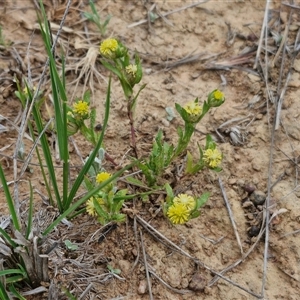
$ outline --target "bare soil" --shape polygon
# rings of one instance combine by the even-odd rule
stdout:
[[[126,223],[120,224],[99,241],[101,235],[106,229],[85,214],[72,221],[72,226],[60,225],[49,237],[48,246],[58,241],[57,247],[50,253],[49,272],[51,281],[49,294],[63,300],[62,288],[66,288],[78,298],[89,287],[85,299],[149,299],[143,253],[144,246],[154,299],[258,299],[262,290],[265,243],[266,238],[264,234],[257,240],[265,214],[264,203],[254,202],[266,196],[270,185],[271,222],[269,228],[265,293],[265,299],[300,299],[300,209],[298,175],[298,158],[300,154],[299,96],[300,76],[299,58],[293,61],[292,51],[299,25],[299,9],[292,12],[286,44],[288,53],[284,59],[284,67],[281,71],[282,54],[269,70],[268,88],[263,74],[265,70],[265,52],[261,51],[259,67],[253,69],[266,7],[265,1],[210,1],[169,15],[151,22],[147,19],[150,13],[163,14],[190,5],[192,1],[96,1],[96,6],[101,16],[112,15],[106,35],[120,39],[132,52],[137,51],[142,58],[144,71],[142,82],[147,84],[139,99],[136,115],[137,142],[140,155],[146,154],[158,129],[162,128],[166,139],[176,142],[176,129],[181,122],[178,115],[169,123],[165,107],[174,107],[175,103],[183,104],[198,97],[202,103],[209,92],[219,87],[226,96],[225,104],[209,113],[198,126],[189,149],[197,157],[197,143],[204,144],[205,134],[210,133],[215,137],[224,156],[221,174],[206,171],[191,177],[180,178],[175,168],[170,171],[170,180],[176,176],[178,180],[174,188],[176,192],[187,192],[197,196],[208,190],[211,195],[200,216],[182,226],[171,226],[159,209],[163,197],[155,194],[146,204],[137,199],[126,204],[124,210],[128,215]],[[9,182],[13,179],[12,159],[17,136],[21,106],[15,95],[14,75],[21,79],[30,72],[34,85],[39,81],[46,58],[37,24],[36,1],[18,0],[0,0],[0,23],[7,45],[0,48],[0,83],[1,123],[6,129],[1,132],[0,147],[1,161]],[[103,39],[94,25],[84,20],[81,13],[90,9],[87,1],[75,0],[72,4],[59,40],[57,54],[62,48],[67,55],[67,79],[70,102],[90,88],[92,94],[92,101],[97,110],[98,122],[102,121],[108,73],[101,65],[98,55],[90,68],[87,58]],[[126,114],[126,104],[119,84],[115,77],[112,87],[112,104],[109,125],[105,139],[105,148],[120,166],[130,149],[129,123]],[[40,195],[46,195],[40,173],[33,160],[29,170],[20,180],[20,197],[25,210],[28,203],[28,180],[34,185],[36,211],[55,218],[55,212]],[[271,4],[270,20],[273,31],[283,36],[288,23],[289,9],[278,1]],[[59,0],[55,1],[45,0],[45,4],[54,35],[65,11],[67,1]],[[293,62],[292,74],[284,95],[279,126],[275,132],[273,147],[271,142],[273,122],[276,115],[276,99],[286,81],[286,74]],[[142,219],[187,253],[191,257],[177,251],[142,225]],[[79,134],[74,139],[82,157],[86,157],[92,148]],[[274,60],[281,43],[276,43],[269,31],[270,63]],[[224,199],[226,194],[241,242],[239,247]],[[8,216],[8,211],[3,191],[0,194],[1,217]],[[80,247],[75,251],[67,251],[63,242],[67,238]],[[75,167],[81,162],[71,145],[71,162]],[[108,271],[107,264],[122,271],[117,276]],[[27,137],[24,141],[26,154],[33,144]],[[50,92],[47,80],[42,87],[47,98]],[[36,299],[47,299],[48,292],[36,295]],[[213,282],[215,272],[225,276]],[[106,169],[113,172],[113,164],[106,162]],[[178,162],[178,169],[185,162],[183,157]],[[76,167],[71,174],[73,180],[76,175]],[[282,83],[277,91],[277,84],[281,79]],[[47,101],[51,111],[51,102]]]

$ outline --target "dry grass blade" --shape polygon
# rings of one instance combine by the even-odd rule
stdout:
[[[146,275],[148,288],[149,295],[149,299],[152,300],[153,300],[153,297],[150,278],[149,274],[148,265],[147,261],[145,248],[144,245],[142,232],[140,229],[140,234],[141,244],[143,256],[144,263]]]
[[[66,70],[75,70],[76,75],[78,71],[80,68],[80,72],[76,79],[68,85],[72,85],[76,84],[74,88],[72,88],[73,92],[72,97],[73,98],[77,90],[78,85],[84,77],[83,95],[85,90],[88,83],[89,83],[89,87],[92,92],[93,98],[94,100],[94,93],[95,89],[94,84],[94,78],[95,76],[99,84],[100,82],[100,78],[104,80],[107,84],[107,80],[103,77],[103,75],[99,73],[96,67],[96,62],[98,58],[99,52],[98,48],[93,47],[89,47],[87,44],[88,50],[86,54],[80,61],[75,64],[75,67],[69,68]]]
[[[185,6],[174,10],[161,15],[159,17],[165,18],[167,16],[181,11],[185,10],[189,8],[195,7],[201,4],[208,2],[210,0],[205,0],[203,1],[202,1]],[[133,23],[127,26],[129,28],[130,28],[147,23],[148,21],[148,19],[143,19],[143,20]]]
[[[227,210],[228,210],[229,217],[234,231],[238,245],[240,249],[240,251],[243,257],[244,252],[242,246],[241,241],[237,228],[232,211],[228,200],[227,197],[222,181],[220,177],[219,178],[219,182],[220,188],[222,192],[223,198],[225,202]]]

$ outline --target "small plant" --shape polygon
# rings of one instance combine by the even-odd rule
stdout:
[[[123,89],[124,95],[126,99],[127,103],[127,112],[130,123],[131,129],[131,137],[132,145],[136,158],[138,156],[135,138],[134,117],[134,113],[138,97],[141,91],[145,88],[145,84],[140,87],[135,95],[133,90],[134,86],[140,82],[143,74],[140,59],[136,52],[135,55],[134,62],[131,62],[130,57],[128,53],[128,49],[119,41],[115,39],[111,38],[103,41],[100,46],[100,53],[103,58],[101,61],[104,66],[109,70],[113,72],[118,78]]]
[[[104,36],[106,32],[107,28],[107,26],[111,18],[111,15],[108,15],[104,21],[105,22],[101,22],[101,20],[100,16],[97,11],[95,5],[93,1],[89,1],[89,4],[91,8],[92,12],[93,13],[84,12],[84,17],[88,19],[90,21],[94,23],[97,27],[102,36]]]
[[[8,46],[7,45],[7,42],[5,41],[5,37],[2,31],[2,27],[0,25],[0,45],[4,47]]]

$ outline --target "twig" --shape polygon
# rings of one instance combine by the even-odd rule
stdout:
[[[255,61],[253,68],[256,69],[257,69],[257,66],[259,59],[262,46],[262,44],[264,35],[265,33],[267,37],[267,32],[265,30],[267,26],[268,15],[269,11],[269,5],[270,1],[266,1],[266,4],[264,17],[262,29],[261,28],[261,33],[260,37],[257,51]]]
[[[163,18],[167,16],[184,10],[190,8],[195,7],[201,4],[208,2],[210,0],[206,0],[202,1],[192,4],[179,8],[161,15],[158,16]],[[139,25],[144,24],[148,22],[148,19],[144,19],[137,22],[131,24],[127,26],[127,28],[131,28]]]
[[[193,293],[193,291],[184,289],[179,289],[181,290],[174,288],[167,283],[154,272],[155,271],[149,270],[150,273],[164,285],[169,289],[176,293],[181,294],[186,294]]]
[[[244,252],[242,246],[240,238],[236,225],[232,211],[229,203],[227,197],[226,192],[225,192],[221,178],[219,176],[219,182],[220,188],[222,192],[223,198],[224,199],[231,223],[234,230],[234,231],[238,245],[239,245],[240,251],[243,257]]]
[[[131,269],[131,273],[132,273],[136,266],[139,260],[140,256],[140,252],[138,240],[137,225],[136,216],[134,216],[134,224],[133,226],[135,239],[137,250],[137,256],[135,261]]]
[[[147,282],[148,287],[149,295],[150,300],[153,300],[153,297],[152,292],[150,279],[149,274],[148,265],[146,255],[143,239],[142,232],[140,229],[140,235],[142,251],[143,255],[145,270],[146,274]]]
[[[165,245],[168,244],[167,246],[187,257],[194,261],[197,265],[199,265],[208,270],[212,273],[217,276],[216,279],[217,281],[220,277],[221,278],[235,286],[248,293],[258,298],[261,298],[261,296],[252,292],[252,291],[248,290],[240,285],[234,282],[220,273],[212,269],[206,265],[198,259],[192,256],[167,238],[158,231],[148,223],[140,217],[137,215],[136,217],[138,221],[153,237],[157,239]],[[164,242],[157,238],[160,237]]]
[[[280,240],[281,238],[289,236],[295,234],[300,233],[300,229],[293,231],[285,234],[279,237]]]

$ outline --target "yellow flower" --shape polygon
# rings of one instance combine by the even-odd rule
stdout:
[[[208,167],[214,168],[218,167],[221,162],[222,158],[222,155],[220,151],[216,149],[206,149],[208,150],[204,151],[204,161],[210,166]]]
[[[97,214],[94,204],[94,200],[95,198],[93,197],[91,197],[86,203],[86,210],[88,214],[92,216],[96,216]],[[101,198],[96,198],[97,202],[100,204],[98,205],[103,205],[104,203],[103,199]]]
[[[73,104],[73,112],[81,117],[85,117],[88,116],[89,110],[89,104],[86,102],[81,100]]]
[[[198,116],[202,114],[202,108],[197,102],[193,101],[192,101],[188,103],[183,107],[188,114],[195,117],[196,116]]]
[[[224,95],[220,90],[216,90],[213,95],[214,99],[220,101],[222,101],[224,99]]]
[[[97,183],[101,183],[105,181],[111,177],[111,176],[112,175],[107,172],[103,172],[99,173],[96,177],[96,181]]]
[[[118,42],[116,39],[112,39],[110,38],[103,41],[100,46],[100,53],[104,56],[109,58],[113,58],[115,57],[115,53],[118,48]]]
[[[27,96],[28,96],[29,92],[27,86],[25,86],[23,90],[24,95]],[[36,87],[34,86],[32,89],[32,91],[36,91]]]
[[[170,221],[174,224],[182,224],[186,223],[189,219],[190,211],[186,206],[185,204],[181,203],[175,203],[169,207],[167,213],[167,215]]]
[[[193,197],[186,194],[179,194],[178,196],[173,199],[173,203],[176,204],[180,204],[180,203],[185,205],[188,210],[190,211],[194,209],[196,204],[195,199]]]
[[[126,66],[126,68],[125,68],[127,73],[130,75],[133,75],[131,76],[135,77],[137,70],[137,65],[133,64],[129,64],[131,65]]]

